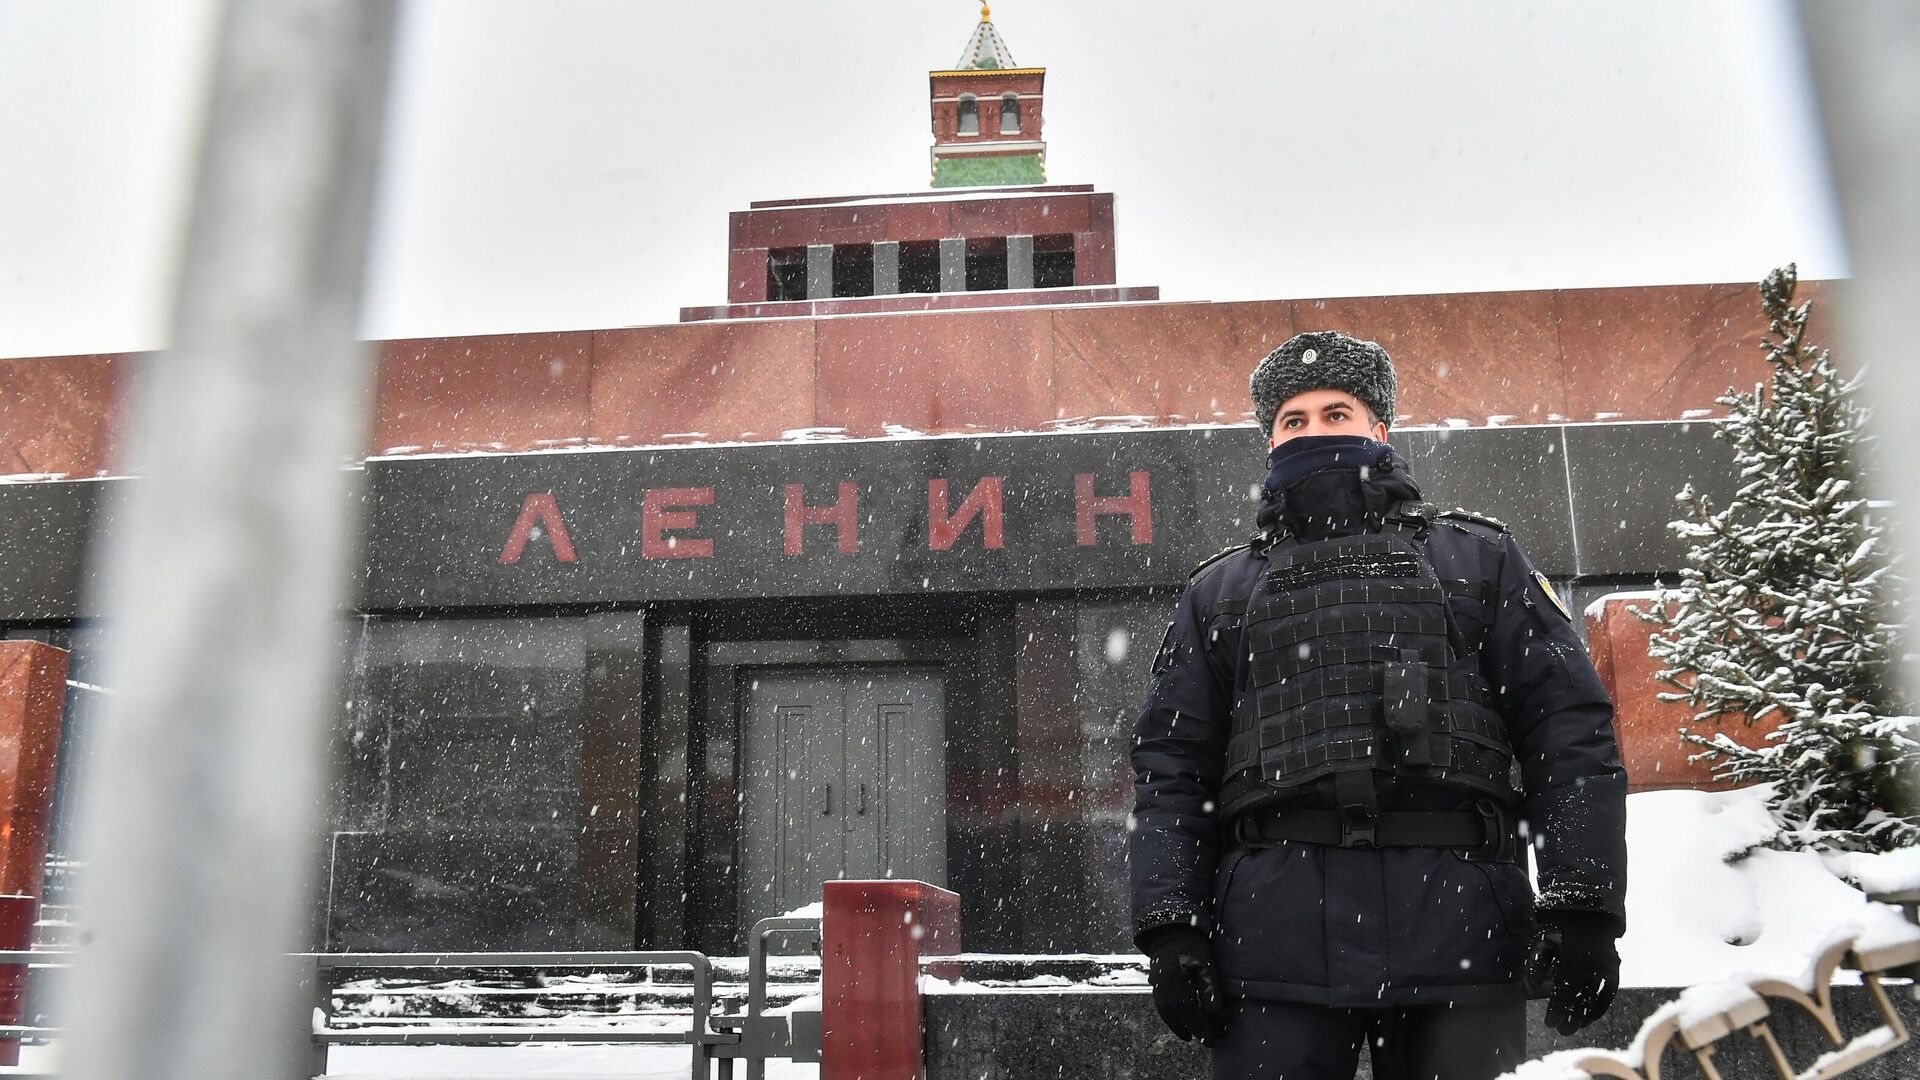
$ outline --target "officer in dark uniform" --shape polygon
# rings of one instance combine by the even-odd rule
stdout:
[[[1560,600],[1500,522],[1424,502],[1404,463],[1385,442],[1397,385],[1390,359],[1379,345],[1327,331],[1297,335],[1264,358],[1250,379],[1254,408],[1271,444],[1254,537],[1194,570],[1156,657],[1133,748],[1137,804],[1129,827],[1135,942],[1150,958],[1154,1003],[1174,1034],[1210,1044],[1215,1078],[1351,1079],[1364,1044],[1379,1080],[1488,1080],[1525,1060],[1524,1000],[1546,996],[1548,1024],[1568,1034],[1600,1017],[1619,981],[1615,940],[1624,930],[1626,781],[1612,729],[1613,709]],[[1536,897],[1526,868],[1529,848],[1540,888]]]

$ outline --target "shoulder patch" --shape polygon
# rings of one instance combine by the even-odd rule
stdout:
[[[1503,532],[1508,531],[1508,527],[1504,522],[1486,515],[1456,507],[1451,509],[1442,511],[1437,515],[1439,518],[1463,520],[1487,526]]]
[[[1571,622],[1573,618],[1569,609],[1565,603],[1557,594],[1544,574],[1537,569],[1532,572],[1532,578],[1545,596],[1561,614]]]
[[[1251,547],[1251,543],[1240,543],[1228,547],[1202,561],[1190,572],[1189,581],[1197,578],[1205,571],[1228,557],[1234,553]]]

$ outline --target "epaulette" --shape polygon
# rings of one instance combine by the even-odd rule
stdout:
[[[1505,523],[1492,517],[1456,507],[1452,509],[1439,512],[1435,517],[1442,520],[1451,519],[1461,520],[1489,527],[1501,533],[1509,531]]]
[[[1251,547],[1250,543],[1245,542],[1229,546],[1199,563],[1190,573],[1189,580],[1194,580],[1204,571],[1218,563],[1234,553]]]

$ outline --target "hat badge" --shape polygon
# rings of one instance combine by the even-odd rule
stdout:
[[[1317,350],[1313,348],[1307,348],[1301,356],[1301,363],[1306,364],[1310,364],[1316,361],[1318,356]]]

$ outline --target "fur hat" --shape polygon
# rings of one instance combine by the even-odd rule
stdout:
[[[1358,340],[1336,331],[1315,331],[1298,334],[1270,352],[1251,373],[1249,384],[1254,410],[1263,434],[1270,433],[1281,404],[1303,392],[1319,389],[1334,389],[1349,393],[1373,411],[1375,418],[1392,426],[1398,380],[1388,353],[1376,342]]]

